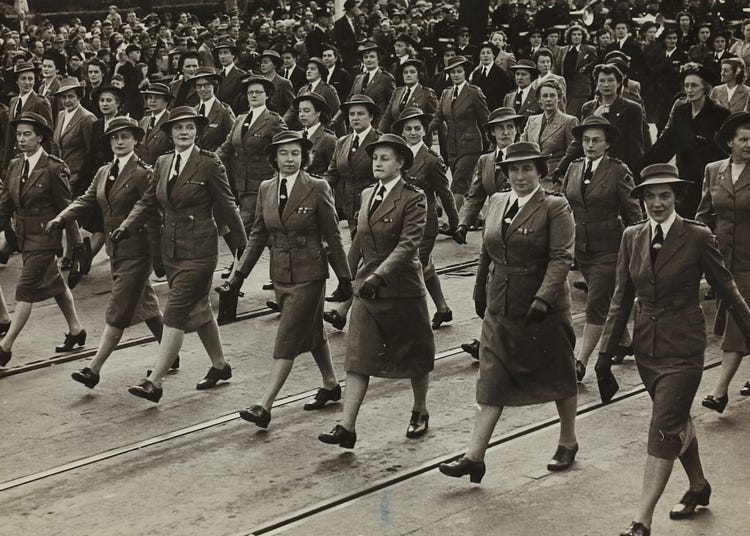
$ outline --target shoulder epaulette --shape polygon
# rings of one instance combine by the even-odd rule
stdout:
[[[307,172],[310,177],[321,180],[325,180],[325,178],[321,175],[313,173]]]
[[[649,219],[647,218],[645,218],[633,224],[633,225],[637,225],[642,224],[648,222]]]
[[[200,153],[206,155],[214,157],[216,157],[215,152],[202,148],[200,148]]]
[[[698,226],[703,227],[707,227],[705,223],[695,220],[684,218],[686,219],[683,219],[684,222],[689,224]]]
[[[428,148],[428,153],[436,157],[441,158],[442,158],[439,153],[435,152],[432,148]]]
[[[562,192],[556,192],[552,190],[542,189],[544,191],[545,195],[560,197],[564,196]]]
[[[330,134],[335,135],[335,132],[332,130],[328,128],[324,128],[323,131]]]
[[[421,193],[424,191],[423,190],[411,182],[405,181],[405,183],[404,187],[407,189],[417,192]]]
[[[576,158],[573,162],[581,162],[585,160],[585,157],[578,157],[580,158]]]
[[[152,166],[143,160],[139,158],[137,158],[136,162],[138,166],[142,167],[142,168],[151,170],[152,168]]]
[[[48,154],[48,158],[54,161],[65,164],[65,161],[61,158],[58,156],[52,154]]]
[[[506,182],[507,183],[504,183],[498,191],[499,192],[508,192],[512,190],[510,183]]]
[[[627,164],[620,159],[615,157],[609,156],[610,161],[626,166]]]

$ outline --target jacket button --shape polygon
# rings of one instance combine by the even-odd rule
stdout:
[[[655,316],[651,316],[651,320],[654,321],[656,320],[656,317]]]

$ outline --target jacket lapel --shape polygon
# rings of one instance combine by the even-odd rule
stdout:
[[[175,196],[178,191],[188,182],[197,171],[198,167],[197,164],[198,158],[196,153],[200,150],[194,146],[187,160],[183,165],[178,176],[175,180],[177,181],[172,190],[172,196]],[[171,170],[171,163],[170,168]]]
[[[594,189],[605,185],[606,183],[605,178],[608,173],[610,161],[608,157],[604,155],[597,168],[594,172],[591,181],[586,190],[586,198],[589,198]],[[579,191],[580,189],[580,183],[579,185]]]
[[[164,204],[168,205],[172,208],[174,208],[174,204],[168,194],[168,190],[167,186],[169,178],[169,173],[171,169],[172,159],[159,159],[158,164],[162,161],[161,166],[157,165],[156,171],[157,183],[156,187],[157,191],[157,199],[164,200]],[[171,150],[171,153],[174,157],[175,152]]]
[[[746,165],[739,177],[737,181],[734,183],[733,187],[735,192],[750,186],[750,165]]]
[[[400,199],[404,183],[403,179],[397,179],[396,183],[390,192],[386,196],[382,203],[377,208],[374,213],[370,217],[370,219],[373,224],[394,209],[397,201]],[[377,184],[375,188],[379,187]],[[369,202],[368,207],[369,209]]]
[[[545,141],[551,137],[554,133],[562,127],[563,123],[562,116],[560,112],[556,111],[551,122],[546,126],[544,131],[541,135],[540,141],[540,145]]]
[[[262,128],[268,120],[270,115],[266,108],[257,119],[253,123],[249,128],[243,139],[253,135],[256,132]]]
[[[119,191],[126,185],[136,167],[137,156],[133,154],[123,169],[119,173],[110,191],[110,199],[114,199]]]
[[[730,163],[731,159],[725,159],[722,163],[719,169],[717,179],[718,177],[718,182],[733,198],[734,194],[735,188],[732,182],[729,170]],[[745,174],[743,170],[743,175]]]
[[[351,160],[353,166],[358,161],[364,158],[369,158],[364,148],[368,144],[377,140],[377,136],[373,127],[368,134],[362,142],[361,142],[359,147],[353,156]],[[350,143],[350,149],[353,142],[353,137]]]
[[[305,201],[312,191],[309,177],[304,171],[300,171],[292,189],[289,193],[289,198],[282,214],[282,223],[287,220],[290,215],[294,213],[303,201]]]
[[[418,176],[419,172],[426,161],[427,147],[423,144],[417,152],[415,156],[411,167],[409,168],[408,173],[411,176]]]
[[[62,130],[60,137],[61,138],[72,132],[73,132],[75,126],[79,123],[83,116],[82,106],[81,108],[80,104],[78,108],[75,112],[73,116],[69,122],[66,126],[64,130]]]
[[[504,239],[507,241],[519,227],[529,219],[534,212],[536,212],[541,205],[545,196],[544,191],[540,188],[537,192],[519,211],[508,227]]]
[[[683,239],[682,237],[685,233],[684,223],[681,217],[677,214],[676,218],[665,239],[662,247],[657,257],[654,269],[654,274],[658,273],[661,268],[668,263],[668,261],[683,247]]]
[[[30,174],[28,179],[21,189],[21,193],[19,199],[23,197],[36,183],[40,178],[48,163],[48,157],[47,153],[43,150],[41,155],[36,165]]]

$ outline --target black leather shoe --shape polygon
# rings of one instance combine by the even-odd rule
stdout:
[[[319,435],[319,440],[324,443],[329,444],[336,444],[343,448],[347,448],[349,449],[353,448],[356,442],[356,433],[348,430],[341,425],[336,425],[331,432],[322,434]]]
[[[0,348],[0,367],[4,367],[10,360],[12,356],[12,351],[5,351],[4,349]]]
[[[743,396],[750,396],[750,381],[747,381],[744,386],[740,389],[739,393]]]
[[[6,335],[9,330],[10,327],[12,322],[10,321],[6,323],[0,323],[0,337],[2,337]]]
[[[268,308],[272,311],[276,313],[280,313],[281,311],[279,304],[274,300],[267,300],[265,303]]]
[[[586,367],[580,360],[576,360],[576,367],[575,365],[576,371],[577,381],[581,383],[584,377],[585,377],[586,371]]]
[[[91,242],[89,237],[84,237],[82,243],[83,241],[83,249],[79,263],[80,263],[80,270],[83,275],[87,275],[90,271],[93,258],[93,254],[91,246]]]
[[[82,280],[83,274],[80,269],[80,264],[78,261],[74,261],[70,269],[67,280],[68,286],[71,290],[77,287],[78,283]]]
[[[462,350],[471,355],[475,359],[479,360],[479,356],[480,342],[475,339],[468,343],[462,343],[461,346]]]
[[[715,411],[719,413],[723,413],[726,406],[728,402],[728,397],[727,395],[720,397],[715,397],[712,395],[707,395],[702,402],[702,406]]]
[[[230,365],[227,363],[223,369],[217,369],[213,367],[210,368],[207,374],[196,386],[196,390],[204,390],[212,388],[221,380],[229,380],[232,376],[232,371]]]
[[[439,329],[444,322],[449,322],[453,320],[452,312],[450,309],[444,312],[438,311],[433,315],[431,326],[433,330]]]
[[[262,285],[262,289],[264,290],[273,290],[274,288],[273,282],[271,281],[268,282]]]
[[[470,460],[464,456],[455,461],[447,463],[441,463],[439,467],[439,471],[447,476],[456,477],[461,477],[469,474],[471,483],[480,483],[486,471],[486,467],[484,461],[478,462]]]
[[[427,432],[429,424],[429,414],[422,414],[416,411],[412,411],[410,422],[407,429],[406,436],[408,438],[418,438],[422,436]]]
[[[335,328],[339,330],[343,330],[346,324],[346,318],[341,316],[336,310],[331,310],[323,313],[323,318],[326,322],[330,324]]]
[[[620,364],[624,361],[625,357],[634,355],[634,351],[632,343],[627,346],[620,345],[617,347],[615,355],[612,357],[611,362],[614,364]]]
[[[650,529],[645,527],[642,523],[633,521],[629,527],[624,531],[620,533],[620,536],[650,536]]]
[[[255,405],[247,409],[240,410],[239,414],[242,419],[254,423],[259,427],[266,429],[271,421],[271,413],[259,405]]]
[[[572,448],[567,448],[558,444],[557,450],[546,468],[550,471],[561,471],[569,469],[574,461],[576,454],[578,451],[578,443]]]
[[[8,263],[10,256],[11,255],[7,252],[2,250],[0,250],[0,264],[5,265]]]
[[[68,333],[65,336],[65,340],[63,345],[55,347],[55,351],[59,353],[62,352],[68,352],[73,351],[76,345],[81,346],[85,345],[87,335],[85,330],[83,328],[79,333],[75,335]]]
[[[138,397],[146,399],[156,403],[158,403],[163,393],[163,389],[155,387],[149,380],[145,379],[138,385],[132,386],[128,389],[128,392]]]
[[[707,482],[702,490],[696,491],[689,490],[684,495],[680,502],[671,508],[669,515],[670,519],[676,520],[685,519],[692,517],[695,511],[697,506],[708,506],[711,493],[712,490],[710,484]]]
[[[588,284],[584,281],[576,281],[572,284],[574,288],[586,293],[588,293],[589,289]]]
[[[73,263],[72,259],[67,257],[63,257],[60,262],[60,270],[62,271],[66,271],[70,270],[73,264]]]
[[[180,367],[180,359],[179,354],[175,359],[170,367],[168,372],[176,372]],[[152,372],[152,369],[147,369],[147,371],[146,376],[150,376]]]
[[[76,381],[83,384],[87,387],[92,389],[99,383],[100,379],[100,375],[94,372],[90,368],[86,367],[82,369],[75,371],[71,374],[71,378]]]
[[[342,391],[340,385],[338,385],[332,389],[319,388],[313,400],[304,405],[304,410],[314,410],[321,409],[329,401],[338,401],[341,399]]]
[[[228,266],[224,268],[223,272],[220,275],[221,279],[227,279],[230,277],[234,267],[234,263],[233,262],[228,265]]]

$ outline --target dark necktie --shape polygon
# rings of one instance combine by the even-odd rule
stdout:
[[[251,110],[247,115],[246,119],[243,124],[241,128],[241,137],[244,137],[247,133],[249,129],[250,125],[252,121],[253,113]]]
[[[287,178],[281,178],[279,192],[279,216],[281,217],[288,200],[287,182]]]
[[[180,172],[181,156],[179,153],[176,153],[175,160],[174,171],[173,175],[169,178],[167,186],[167,195],[171,198],[172,191],[176,182]]]
[[[156,120],[156,116],[153,114],[152,113],[150,120],[149,119],[148,129],[149,133],[155,126]]]
[[[541,129],[540,127],[539,136],[539,140],[538,142],[541,147],[541,142],[544,131],[547,126],[547,120],[546,115],[542,114]]]
[[[305,128],[302,135],[303,139],[308,139],[308,130]]]
[[[308,83],[306,87],[307,89],[307,93],[312,93],[313,91],[313,85],[312,83]]]
[[[406,105],[410,97],[411,93],[411,88],[407,87],[405,92],[400,102],[400,108],[403,109]]]
[[[23,185],[27,182],[29,175],[29,170],[30,166],[28,158],[24,158],[24,162],[22,170],[21,179],[21,185]]]
[[[111,166],[107,179],[105,183],[105,197],[109,200],[109,195],[112,187],[115,181],[119,175],[119,160],[120,159],[116,158]]]
[[[515,110],[518,114],[520,112],[523,102],[522,97],[523,99],[523,94],[521,90],[517,90],[514,105]]]
[[[364,75],[362,83],[362,90],[363,94],[368,85],[370,80],[370,73],[368,70]]]
[[[21,116],[22,110],[22,102],[20,96],[18,99],[14,118],[18,118]]]
[[[518,204],[518,200],[517,198],[507,211],[503,219],[501,229],[502,235],[505,236],[508,228],[512,222],[514,218],[518,212],[519,208]]]
[[[581,195],[584,199],[586,190],[590,183],[593,176],[592,161],[587,160],[581,184]]]
[[[504,159],[504,155],[502,150],[497,152],[495,160],[495,184],[499,187],[502,181],[503,176],[503,172],[500,164]]]
[[[664,240],[664,236],[662,228],[660,224],[657,224],[656,229],[651,245],[650,252],[652,267],[654,266],[657,259],[659,253],[663,245]]]
[[[382,184],[377,191],[373,199],[369,214],[369,217],[371,217],[382,203],[386,192],[385,188]]]
[[[350,151],[349,155],[350,159],[357,151],[359,147],[359,137],[355,134],[354,138]]]
[[[290,79],[289,78],[289,69],[285,69],[285,71],[284,78]]]
[[[454,86],[452,95],[451,104],[451,109],[455,103],[457,99],[458,93],[458,86]]]
[[[206,108],[204,103],[201,103],[199,109],[198,114],[202,116],[205,116]]]

